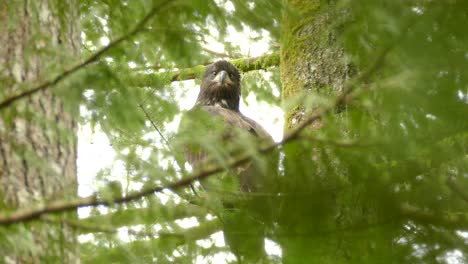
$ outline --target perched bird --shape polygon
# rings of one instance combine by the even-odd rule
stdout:
[[[187,144],[185,154],[187,160],[194,170],[208,162],[222,162],[223,158],[228,158],[244,152],[257,150],[261,145],[274,142],[269,133],[253,120],[243,115],[239,109],[241,90],[241,77],[236,67],[227,61],[222,60],[206,67],[195,106],[182,118],[180,129],[200,133],[191,138],[191,143]],[[263,162],[256,160],[233,169],[221,175],[216,175],[203,181],[202,184],[208,192],[219,193],[225,209],[221,219],[224,223],[224,232],[225,240],[239,260],[256,261],[264,256],[264,237],[263,218],[258,216],[266,214],[262,210],[266,209],[265,203],[254,195],[248,195],[259,191],[264,190],[270,179],[274,178],[277,166],[277,156]],[[234,193],[235,200],[232,204],[226,197]],[[244,194],[244,199],[239,199]]]

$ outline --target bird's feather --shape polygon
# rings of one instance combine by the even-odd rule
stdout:
[[[253,160],[219,175],[215,175],[201,183],[207,191],[222,191],[219,197],[226,206],[226,194],[230,192],[241,194],[254,194],[260,190],[264,190],[270,179],[275,178],[278,156],[274,154],[267,158],[260,158],[256,151],[262,146],[273,142],[272,138],[266,130],[254,120],[243,115],[239,110],[239,105],[241,89],[239,72],[233,65],[225,61],[219,61],[207,67],[200,87],[200,91],[195,105],[183,118],[179,129],[181,134],[185,133],[189,142],[184,145],[186,159],[195,171],[207,163],[220,162],[244,153],[255,153]],[[260,215],[267,215],[268,208],[266,200],[259,196],[253,196],[243,200],[241,195],[235,195],[237,200],[237,208],[244,208],[244,210],[234,210],[236,205],[226,207],[227,211],[223,219],[225,223],[224,231],[226,242],[230,245],[233,252],[240,258],[257,259],[264,254],[263,249],[263,222],[268,221]],[[245,225],[249,225],[250,229],[246,229]]]

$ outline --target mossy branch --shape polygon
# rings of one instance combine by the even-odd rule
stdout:
[[[5,108],[9,106],[13,103],[23,98],[25,98],[54,86],[86,66],[99,60],[103,55],[123,42],[130,39],[142,31],[145,27],[148,22],[158,13],[165,8],[168,4],[172,2],[171,0],[166,0],[157,5],[152,8],[144,18],[139,21],[133,29],[126,34],[109,43],[109,44],[90,56],[85,61],[75,65],[68,69],[66,69],[60,74],[51,80],[46,81],[43,83],[31,89],[20,92],[18,94],[11,96],[0,102],[0,109]]]
[[[238,68],[240,72],[247,72],[257,70],[266,70],[271,67],[278,66],[280,65],[280,58],[278,53],[272,53],[274,54],[265,55],[257,57],[245,58],[230,60],[231,63]],[[204,65],[198,65],[191,68],[183,69],[179,71],[171,73],[171,77],[169,79],[172,81],[180,81],[193,79],[198,78],[202,75],[205,70],[206,66]],[[165,75],[165,73],[161,73],[160,75]]]

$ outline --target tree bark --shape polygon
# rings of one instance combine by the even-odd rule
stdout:
[[[365,183],[352,183],[344,170],[339,178],[322,166],[330,160],[323,161],[323,156],[331,159],[326,148],[310,147],[305,144],[293,143],[284,147],[285,157],[284,161],[285,175],[282,190],[286,195],[281,201],[279,217],[280,229],[277,239],[283,247],[283,263],[381,263],[383,259],[392,260],[392,239],[391,228],[380,222],[378,211],[380,205],[371,201],[366,201],[363,194],[366,190]],[[319,96],[332,97],[340,93],[353,71],[345,56],[344,46],[341,40],[341,32],[348,15],[347,10],[339,9],[328,1],[314,0],[287,0],[287,4],[293,10],[284,14],[283,21],[281,56],[281,76],[283,87],[283,101],[296,97],[306,97],[312,93]],[[285,133],[296,126],[309,114],[321,107],[318,103],[303,101],[286,112]],[[322,129],[326,124],[319,120],[311,124],[310,131]]]
[[[306,95],[312,93],[323,95],[332,95],[342,91],[344,83],[348,77],[350,70],[345,58],[344,50],[340,42],[338,31],[345,19],[346,14],[344,11],[340,13],[332,7],[319,0],[310,1],[304,0],[288,0],[288,6],[292,8],[292,12],[286,12],[283,18],[282,45],[281,50],[281,76],[283,87],[283,101],[303,93]],[[298,105],[286,114],[286,130],[292,128],[301,121],[306,113],[304,105]],[[310,105],[307,108],[318,108]]]
[[[76,134],[77,130],[76,115],[79,109],[71,109],[65,105],[64,100],[50,89],[21,100],[5,109],[0,110],[0,195],[2,203],[0,209],[12,209],[29,206],[52,199],[63,198],[69,195],[76,195],[77,182],[76,175],[77,141]],[[67,61],[62,54],[71,57],[78,55],[80,46],[79,33],[79,0],[54,1],[42,0],[4,1],[0,4],[0,84],[0,98],[4,99],[32,86],[51,76],[50,71],[62,69]],[[25,230],[11,228],[7,231],[9,238],[16,237],[22,240],[12,241],[12,245],[2,244],[1,254],[5,263],[77,263],[76,238],[68,227],[35,222],[25,226]],[[31,250],[14,244],[25,239],[34,245]]]

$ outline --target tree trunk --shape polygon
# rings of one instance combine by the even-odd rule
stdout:
[[[366,200],[362,194],[366,187],[364,183],[353,183],[346,179],[346,172],[342,171],[341,178],[328,172],[332,167],[324,167],[333,157],[328,154],[326,148],[311,145],[294,143],[285,146],[285,158],[284,163],[285,175],[282,187],[286,197],[281,201],[280,228],[277,239],[283,247],[283,263],[380,263],[384,260],[392,260],[392,235],[387,225],[375,225],[380,221],[377,211],[380,205]],[[299,97],[305,98],[312,93],[324,97],[333,97],[343,90],[344,85],[352,73],[351,67],[345,58],[345,50],[340,38],[340,32],[347,18],[347,11],[339,9],[328,1],[288,0],[288,4],[294,11],[286,13],[283,18],[281,61],[281,76],[283,87],[283,100]],[[285,131],[293,128],[320,106],[317,102],[303,101],[286,113]],[[327,125],[318,120],[310,126],[310,131],[317,131]],[[311,169],[310,163],[314,163],[316,169]]]
[[[40,202],[76,194],[77,181],[76,176],[77,141],[76,136],[77,128],[76,117],[77,109],[69,109],[61,98],[49,89],[20,100],[6,108],[0,110],[0,185],[1,207],[13,209],[30,207]],[[79,0],[53,1],[45,0],[2,1],[0,7],[0,102],[22,90],[34,87],[54,75],[53,70],[60,71],[66,62],[62,54],[72,57],[78,55],[80,46],[78,20]],[[5,263],[77,263],[76,238],[70,229],[65,226],[35,222],[24,226],[24,230],[18,225],[8,227],[7,232],[12,244],[1,242],[0,253]]]

